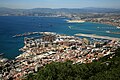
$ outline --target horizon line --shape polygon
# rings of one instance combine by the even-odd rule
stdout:
[[[62,8],[53,8],[45,7],[41,7],[29,8],[16,8],[4,7],[0,7],[1,8],[16,9],[35,9],[39,8],[43,9],[41,8],[46,9],[79,9],[92,8],[99,8],[103,9],[101,8],[108,9],[120,9],[120,8],[113,8],[101,7],[86,7],[76,8],[78,7],[74,8],[76,7],[71,8],[67,8],[63,7],[64,8],[60,7]]]

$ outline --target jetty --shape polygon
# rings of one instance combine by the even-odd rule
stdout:
[[[107,36],[102,36],[91,34],[85,34],[77,33],[79,34],[75,34],[75,36],[81,36],[94,38],[98,38],[111,40],[115,40],[120,41],[120,38],[116,38]]]
[[[11,37],[13,37],[13,38],[17,37],[21,37],[26,36],[37,34],[42,35],[40,34],[45,35],[51,35],[49,34],[54,35],[52,34],[56,35],[56,33],[50,32],[28,32],[21,34],[17,34]]]
[[[19,37],[32,35],[36,34],[40,34],[40,32],[26,32],[28,33],[18,34],[17,34],[11,37]]]

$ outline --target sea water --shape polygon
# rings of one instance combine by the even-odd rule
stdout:
[[[36,17],[14,16],[1,16],[0,19],[0,53],[4,53],[4,57],[11,59],[13,59],[17,56],[23,52],[21,52],[18,50],[24,46],[24,37],[19,37],[13,38],[12,36],[16,35],[17,34],[21,34],[27,32],[55,32],[61,34],[73,35],[78,33],[89,34],[94,34],[103,36],[107,36],[120,38],[120,35],[118,34],[112,34],[105,32],[107,31],[116,32],[120,32],[120,29],[116,28],[118,27],[103,24],[93,23],[88,22],[82,23],[67,23],[65,18],[51,17]],[[37,36],[36,34],[35,36]]]

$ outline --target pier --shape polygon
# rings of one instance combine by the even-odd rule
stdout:
[[[105,36],[93,35],[89,34],[85,34],[77,33],[79,34],[75,34],[75,36],[81,36],[94,38],[98,38],[111,40],[115,40],[120,41],[120,38],[117,38]]]

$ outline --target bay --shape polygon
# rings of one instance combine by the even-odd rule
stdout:
[[[19,37],[15,38],[11,37],[17,34],[21,34],[27,32],[55,32],[61,34],[73,35],[77,33],[90,34],[94,34],[104,36],[108,36],[113,37],[120,38],[120,35],[118,34],[110,34],[105,32],[107,31],[116,32],[120,32],[120,29],[116,28],[118,27],[103,24],[93,23],[88,22],[82,23],[67,23],[65,18],[49,17],[36,17],[14,16],[0,16],[0,53],[4,53],[4,57],[8,58],[9,59],[13,59],[17,56],[23,52],[20,52],[19,49],[24,46],[24,37]]]

